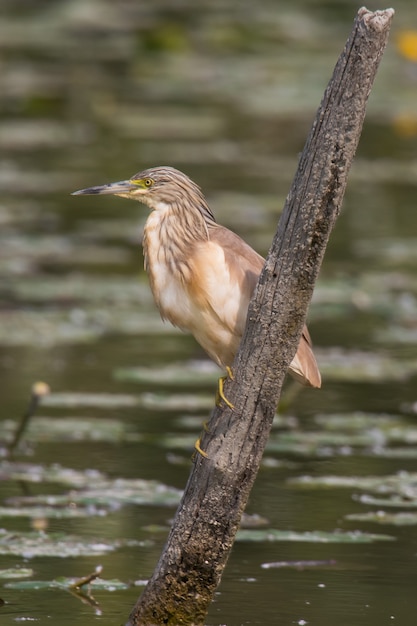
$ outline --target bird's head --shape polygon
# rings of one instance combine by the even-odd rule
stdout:
[[[115,195],[125,198],[135,199],[145,204],[153,210],[164,210],[168,207],[188,211],[195,209],[200,210],[205,220],[215,222],[214,217],[210,210],[200,189],[188,176],[172,167],[164,166],[144,170],[136,174],[129,179],[100,186],[92,187],[76,191],[71,195],[91,195],[100,194]]]

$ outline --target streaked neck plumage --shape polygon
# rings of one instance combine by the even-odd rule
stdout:
[[[152,211],[145,223],[143,245],[145,264],[145,269],[149,275],[152,287],[154,279],[154,274],[164,266],[168,272],[186,282],[190,279],[190,271],[188,260],[192,247],[202,241],[208,241],[210,229],[218,227],[215,219],[199,187],[188,179],[186,187],[181,185],[181,189],[167,189],[157,197],[148,196],[141,199]]]

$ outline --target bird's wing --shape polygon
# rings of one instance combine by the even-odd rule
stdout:
[[[223,227],[219,226],[210,230],[210,240],[203,244],[194,258],[194,273],[202,279],[195,282],[196,296],[200,302],[200,310],[206,310],[209,316],[209,325],[205,326],[206,332],[209,326],[213,331],[212,336],[203,338],[196,333],[196,337],[214,359],[221,364],[230,365],[242,337],[246,322],[248,307],[265,260],[235,233]],[[308,330],[305,325],[297,352],[290,366],[289,372],[302,384],[315,387],[321,387],[321,376],[312,349],[312,343]]]
[[[260,273],[266,261],[242,239],[235,233],[224,227],[218,226],[210,231],[210,244],[219,250],[218,256],[221,260],[216,268],[218,281],[217,282],[216,297],[217,302],[214,308],[218,315],[222,316],[222,321],[232,332],[240,337],[243,333],[246,321],[248,307]]]
[[[312,347],[312,341],[306,325],[304,325],[301,339],[295,357],[291,363],[289,371],[294,378],[303,385],[317,388],[321,388],[321,375]]]
[[[266,261],[245,242],[234,233],[224,228],[214,231],[213,240],[218,242],[224,249],[227,266],[232,274],[231,278],[239,281],[244,287],[244,294],[242,302],[242,308],[246,312],[241,317],[237,326],[241,336],[245,328],[248,307],[260,273]],[[290,365],[289,372],[297,381],[304,385],[319,388],[321,387],[321,375],[312,348],[312,341],[307,326],[304,325],[296,355]]]
[[[187,287],[189,303],[193,303],[193,314],[190,318],[187,327],[210,356],[221,366],[231,365],[244,330],[249,303],[264,261],[256,252],[234,233],[221,226],[216,226],[209,229],[209,240],[200,241],[190,248],[187,261],[190,265],[192,280],[188,282]]]

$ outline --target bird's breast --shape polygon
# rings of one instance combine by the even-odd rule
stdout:
[[[145,225],[143,242],[145,265],[155,302],[163,319],[167,319],[173,324],[183,329],[189,329],[190,321],[193,313],[188,290],[188,286],[192,279],[191,269],[185,248],[181,246],[181,240],[165,221],[164,216],[154,210],[149,217]]]
[[[145,226],[143,243],[146,269],[155,301],[162,317],[183,330],[189,330],[200,344],[219,365],[229,364],[237,347],[246,317],[248,300],[242,297],[240,283],[232,279],[222,246],[208,240],[201,240],[184,242],[184,238],[178,237],[170,224],[170,232],[166,232],[166,224],[152,212]]]

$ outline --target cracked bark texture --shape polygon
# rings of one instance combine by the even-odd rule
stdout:
[[[201,445],[208,454],[208,459],[196,455],[188,482],[165,547],[153,574],[131,613],[126,626],[173,625],[202,625],[228,559],[238,527],[260,464],[278,402],[284,377],[296,351],[317,277],[331,231],[339,214],[349,171],[358,143],[364,119],[367,100],[385,47],[394,13],[392,9],[374,12],[362,8],[358,12],[350,35],[327,88],[307,140],[270,250],[250,306],[245,334],[233,366],[234,379],[227,382],[225,392],[235,408],[222,407],[214,410]]]

